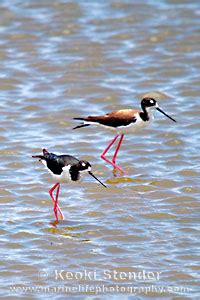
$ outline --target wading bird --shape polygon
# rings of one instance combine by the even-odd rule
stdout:
[[[39,158],[39,161],[42,162],[52,176],[55,182],[56,182],[54,186],[48,191],[54,203],[54,212],[57,222],[58,220],[58,211],[61,218],[64,219],[64,216],[58,204],[58,199],[60,187],[60,183],[71,183],[79,180],[82,174],[87,173],[97,180],[100,184],[106,187],[91,171],[91,165],[88,161],[80,160],[70,155],[57,155],[53,153],[49,153],[46,149],[43,149],[43,155],[33,155],[32,158]],[[53,196],[53,192],[57,187],[56,193],[56,197]]]
[[[114,131],[118,134],[114,138],[109,144],[106,148],[101,155],[101,158],[113,166],[115,172],[117,169],[123,173],[126,173],[122,168],[116,165],[116,161],[117,155],[123,140],[125,134],[129,133],[133,133],[144,128],[149,125],[149,124],[153,119],[153,110],[157,110],[176,123],[176,120],[171,117],[158,107],[157,101],[155,99],[148,97],[144,97],[141,102],[141,106],[142,110],[141,111],[132,109],[124,109],[105,114],[106,115],[90,116],[86,117],[74,118],[75,120],[79,120],[83,121],[81,124],[73,128],[74,129],[82,128],[83,127],[96,124],[104,127]],[[115,150],[115,151],[111,161],[105,156],[108,151],[119,137],[119,141]]]

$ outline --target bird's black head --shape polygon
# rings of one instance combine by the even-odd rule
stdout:
[[[145,111],[152,108],[156,108],[158,106],[157,102],[154,98],[146,97],[144,98],[143,98],[141,102],[141,106],[143,110],[144,111]]]
[[[78,164],[78,167],[79,171],[91,171],[91,165],[88,161],[80,160]]]
[[[143,110],[144,114],[148,114],[148,113],[151,109],[155,109],[157,110],[173,121],[176,122],[176,120],[171,117],[167,114],[160,108],[159,109],[157,101],[154,98],[146,97],[141,101],[141,106]]]

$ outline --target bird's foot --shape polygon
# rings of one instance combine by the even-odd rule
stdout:
[[[112,161],[108,159],[108,158],[103,155],[101,155],[101,158],[107,162],[108,163],[112,165],[113,167],[113,174],[115,177],[118,175],[114,175],[117,173],[118,170],[121,174],[122,175],[126,174],[126,173],[122,168],[115,164],[114,160],[112,160]]]
[[[120,167],[115,165],[113,169],[113,176],[115,177],[119,176],[118,175],[120,176],[122,176],[127,173]],[[120,174],[120,175],[118,173],[119,170]]]

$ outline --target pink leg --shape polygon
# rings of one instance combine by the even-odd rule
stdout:
[[[110,161],[107,157],[106,159],[105,155],[107,152],[111,147],[117,139],[119,136],[120,135],[116,135],[115,137],[104,151],[101,155],[101,158],[105,160],[107,162],[111,164],[114,168],[115,169],[117,169],[123,173],[125,173],[125,171],[121,168],[115,164],[116,157],[118,152],[123,139],[124,135],[122,135],[119,142],[114,154],[112,161]]]
[[[101,155],[102,156],[100,157],[104,159],[105,155],[110,148],[114,143],[118,137],[120,135],[116,135],[114,138],[107,147]]]
[[[59,184],[60,183],[56,183],[49,191],[49,193],[54,203],[56,202],[56,201],[53,196],[53,192],[55,189]],[[63,215],[61,210],[58,204],[57,203],[57,208],[59,212],[62,219],[64,219],[64,215]]]
[[[122,134],[119,141],[114,154],[112,160],[113,164],[116,166],[116,161],[117,155],[123,140],[124,136],[124,134]],[[125,171],[123,169],[118,166],[118,168],[120,168],[120,170],[124,175],[125,173]],[[115,172],[117,168],[115,167],[114,168],[114,174],[116,177],[116,173]]]
[[[120,138],[119,142],[116,148],[114,155],[112,159],[112,161],[115,165],[117,155],[123,140],[124,136],[124,134],[122,134]]]
[[[57,188],[56,195],[56,199],[54,203],[54,212],[57,222],[58,220],[58,212],[57,214],[58,206],[58,199],[60,188],[60,183],[59,183]]]

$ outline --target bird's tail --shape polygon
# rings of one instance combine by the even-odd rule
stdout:
[[[49,153],[47,149],[43,149],[42,152],[43,150],[43,155],[32,155],[32,158],[35,158],[44,159],[46,155],[50,154]]]
[[[83,123],[79,125],[71,129],[74,129],[72,130],[76,129],[88,126],[90,126],[90,124],[85,124]]]
[[[86,123],[81,123],[81,124],[71,129],[76,129],[84,127],[91,125]],[[83,118],[73,118],[74,120],[78,120],[85,121],[85,119]]]

